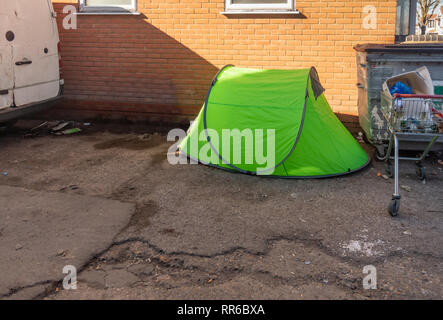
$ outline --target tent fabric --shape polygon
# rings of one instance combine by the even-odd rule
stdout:
[[[223,68],[214,78],[201,111],[191,127],[186,138],[179,145],[179,150],[190,158],[205,164],[229,170],[250,174],[295,178],[317,178],[347,174],[363,169],[370,161],[368,155],[334,114],[326,99],[315,68],[300,70],[263,70],[239,68],[230,65]],[[246,149],[247,134],[241,137],[241,143],[236,143],[231,139],[227,140],[222,137],[226,130],[234,130],[238,133],[253,132],[254,143]],[[275,151],[275,158],[264,165],[263,158],[258,159],[257,154],[266,156],[270,149]],[[274,140],[274,148],[270,145]]]

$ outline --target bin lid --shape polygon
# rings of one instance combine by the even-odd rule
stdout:
[[[359,44],[354,47],[355,50],[359,52],[381,52],[379,53],[387,52],[385,53],[392,52],[398,52],[419,53],[430,53],[434,52],[443,53],[443,43],[430,43],[416,44],[418,43],[410,44],[374,44],[368,43],[366,44]]]

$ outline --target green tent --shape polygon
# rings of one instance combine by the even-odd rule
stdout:
[[[209,165],[229,170],[250,174],[295,178],[318,178],[348,174],[364,168],[369,162],[369,157],[332,111],[325,97],[315,68],[303,70],[262,70],[238,68],[231,65],[225,67],[217,74],[212,83],[202,110],[189,129],[187,137],[179,144],[180,151],[193,160]]]

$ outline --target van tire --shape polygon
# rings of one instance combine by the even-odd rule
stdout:
[[[18,120],[11,120],[6,122],[0,123],[0,126],[1,130],[8,130],[12,129]]]

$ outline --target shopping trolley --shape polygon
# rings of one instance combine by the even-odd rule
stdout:
[[[388,123],[388,129],[390,138],[384,158],[386,172],[389,177],[394,177],[395,183],[393,196],[388,208],[389,213],[393,216],[397,216],[399,211],[401,197],[399,191],[399,160],[415,161],[417,166],[416,173],[421,180],[426,184],[426,173],[422,163],[425,158],[439,137],[443,137],[443,95],[415,95],[395,94],[393,98],[382,91],[381,98],[381,110]],[[414,136],[419,136],[429,142],[421,154],[415,158],[399,156],[399,142],[404,138],[409,139]],[[392,155],[392,149],[394,149],[394,155]],[[392,159],[394,163],[392,166]]]

